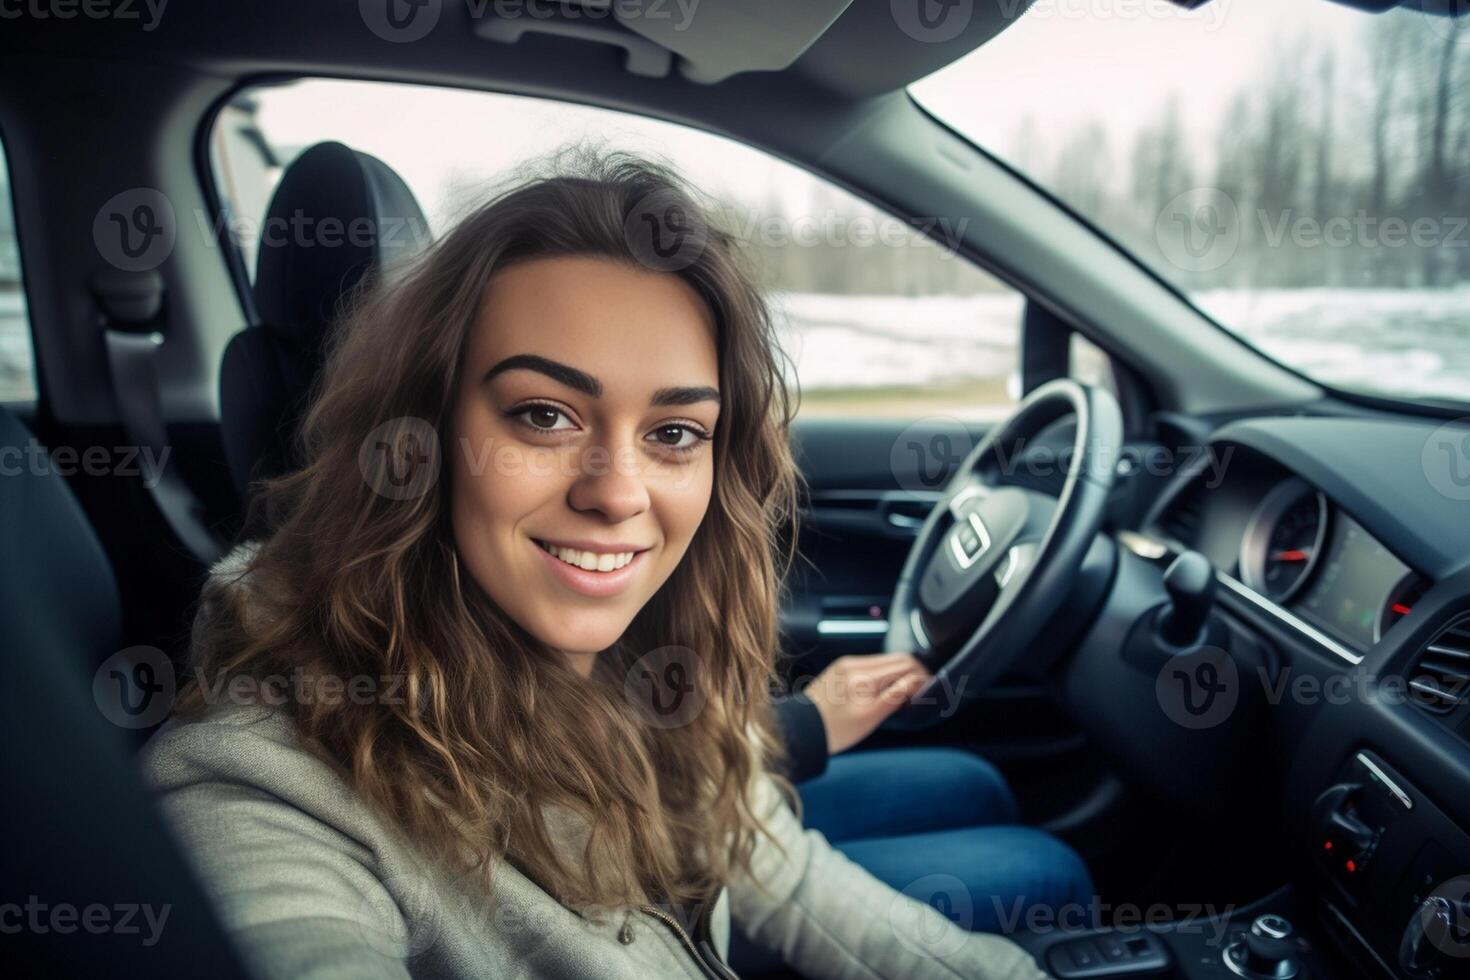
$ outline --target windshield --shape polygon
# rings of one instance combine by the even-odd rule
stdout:
[[[1329,385],[1404,398],[1470,401],[1470,22],[1403,10],[1375,16],[1322,0],[1218,0],[1188,11],[1166,0],[1038,0],[997,38],[910,89],[920,104],[1083,214],[1191,298],[1200,309],[1265,353]]]

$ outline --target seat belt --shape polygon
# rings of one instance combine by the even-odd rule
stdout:
[[[137,449],[144,466],[157,466],[157,472],[145,473],[145,485],[172,531],[189,551],[205,565],[212,565],[224,552],[224,542],[208,527],[201,504],[172,461],[163,413],[157,355],[163,339],[164,282],[158,271],[130,272],[110,268],[93,276],[90,286],[98,305],[116,403],[124,430]]]

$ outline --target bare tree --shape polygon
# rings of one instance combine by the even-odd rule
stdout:
[[[1390,206],[1389,198],[1393,166],[1391,132],[1399,96],[1399,83],[1404,71],[1406,54],[1409,48],[1405,20],[1392,14],[1367,21],[1367,58],[1373,95],[1370,124],[1371,142],[1373,154],[1369,206],[1374,215],[1381,217],[1387,214]]]
[[[1176,92],[1167,99],[1158,122],[1139,131],[1132,155],[1132,170],[1135,200],[1146,208],[1149,226],[1154,218],[1172,198],[1190,189],[1191,170],[1179,96]]]
[[[1325,46],[1318,61],[1316,79],[1318,109],[1312,170],[1313,198],[1313,216],[1319,222],[1328,222],[1336,208],[1336,189],[1334,185],[1334,158],[1337,151],[1336,110],[1338,95],[1336,83],[1336,55],[1332,48]],[[1330,253],[1325,260],[1324,279],[1327,284],[1334,284],[1341,279],[1341,264]]]
[[[1109,185],[1112,168],[1111,149],[1106,131],[1099,122],[1093,121],[1072,132],[1062,144],[1058,156],[1053,189],[1061,199],[1098,224],[1105,226],[1108,222],[1104,210],[1111,196]]]
[[[1455,83],[1462,49],[1461,36],[1464,22],[1458,18],[1445,23],[1445,37],[1439,48],[1435,74],[1432,121],[1428,133],[1427,163],[1423,177],[1424,195],[1431,208],[1438,210],[1437,218],[1443,220],[1452,208],[1456,194],[1452,183],[1447,154],[1449,131],[1454,113],[1454,96],[1458,89]],[[1431,285],[1443,285],[1452,274],[1453,261],[1442,246],[1424,250],[1424,281]]]

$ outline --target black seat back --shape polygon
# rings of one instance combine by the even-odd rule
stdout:
[[[118,591],[107,557],[71,491],[21,422],[0,408],[0,459],[15,462],[0,478],[0,616],[8,635],[0,650],[4,703],[0,718],[0,910],[0,952],[11,976],[195,976],[206,963],[211,976],[244,977],[244,972],[134,768],[131,719],[156,722],[167,711],[170,686],[151,674],[142,695],[115,687],[113,672],[132,682],[122,659]],[[149,666],[171,671],[161,656]]]
[[[231,474],[242,500],[246,499],[250,482],[288,472],[296,464],[294,438],[322,362],[323,346],[347,296],[368,274],[376,274],[420,252],[429,242],[428,224],[411,191],[399,176],[382,161],[336,142],[323,142],[302,152],[282,176],[262,225],[254,295],[261,322],[235,335],[225,352],[220,381],[222,436]]]

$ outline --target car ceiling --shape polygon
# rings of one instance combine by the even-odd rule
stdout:
[[[121,19],[53,18],[28,21],[25,32],[0,31],[0,50],[171,61],[228,74],[267,71],[321,71],[326,64],[344,72],[407,69],[417,78],[429,69],[484,71],[489,61],[518,60],[518,51],[476,37],[476,11],[493,18],[495,9],[518,9],[522,0],[428,0],[427,11],[439,10],[433,30],[409,44],[379,38],[365,23],[358,0],[254,0],[247,4],[171,4],[167,5],[150,30],[142,30],[138,21]],[[845,99],[871,97],[896,90],[943,67],[993,37],[1031,5],[1032,0],[977,4],[953,38],[921,40],[896,29],[891,0],[697,0],[697,15],[678,21],[677,0],[617,0],[610,9],[630,31],[640,31],[688,55],[691,63],[674,72],[682,77],[722,77],[740,70],[767,70],[791,66],[782,81],[793,88],[819,88]],[[621,71],[616,51],[587,59],[591,66]],[[571,5],[605,9],[609,0],[572,0]],[[636,13],[645,7],[651,12],[641,20]],[[672,17],[655,15],[660,7]]]
[[[535,34],[510,45],[477,37],[470,10],[495,9],[492,0],[443,0],[433,31],[409,44],[386,40],[368,28],[358,0],[253,0],[249,3],[171,4],[149,31],[134,19],[41,19],[0,30],[0,125],[12,154],[13,187],[41,189],[15,199],[23,262],[34,321],[42,394],[56,418],[103,423],[113,417],[104,355],[97,342],[95,316],[75,273],[98,260],[74,229],[90,228],[100,204],[125,187],[166,187],[180,213],[216,214],[212,188],[201,184],[203,141],[198,122],[243,83],[302,75],[357,77],[515,92],[638,112],[720,133],[806,166],[902,215],[966,214],[971,220],[962,248],[1084,330],[1092,323],[1128,326],[1112,347],[1152,382],[1162,407],[1197,413],[1299,406],[1322,397],[1321,389],[1257,355],[1182,302],[1174,291],[1039,190],[925,115],[902,88],[995,36],[1028,0],[977,3],[958,35],[939,44],[917,40],[897,26],[891,0],[812,0],[814,13],[773,18],[740,48],[728,34],[678,40],[696,58],[714,42],[726,46],[717,63],[671,68],[664,78],[629,73],[620,47]],[[173,288],[171,310],[194,329],[170,335],[160,359],[169,418],[216,418],[215,374],[224,343],[242,324],[243,312],[218,244],[186,247],[182,236],[163,272]],[[700,24],[739,24],[737,13],[774,10],[768,0],[699,0]],[[787,69],[742,72],[715,85],[696,79],[723,73],[735,62],[769,65],[793,57]],[[796,32],[779,45],[771,32]],[[800,31],[817,37],[803,49]]]

